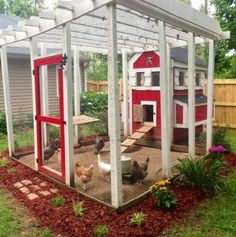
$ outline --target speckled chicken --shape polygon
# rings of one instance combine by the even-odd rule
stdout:
[[[56,141],[53,140],[49,141],[49,145],[45,148],[44,147],[43,153],[44,151],[44,160],[47,164],[48,162],[48,161],[54,154],[56,149],[55,148],[55,142]]]
[[[105,144],[101,137],[100,138],[97,134],[95,142],[95,148],[97,153],[101,153],[100,152],[104,146]]]
[[[147,172],[149,161],[149,157],[141,164],[134,160],[131,169],[131,174],[129,175],[123,175],[123,181],[128,181],[130,184],[135,183],[139,183],[141,184],[144,179],[145,179],[148,174],[148,170]]]
[[[83,187],[82,188],[84,192],[86,189],[86,184],[90,181],[91,181],[93,173],[93,165],[88,166],[90,167],[85,167],[79,164],[79,163],[78,161],[75,165],[75,172],[77,176],[78,176],[80,180],[83,184]]]

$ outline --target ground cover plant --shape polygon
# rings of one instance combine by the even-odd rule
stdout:
[[[136,212],[138,213],[133,213],[131,217],[131,223],[134,225],[139,227],[143,225],[145,220],[145,215],[141,212]]]
[[[100,237],[101,236],[106,236],[109,232],[109,228],[105,225],[98,225],[97,227],[96,225],[93,232],[94,236]]]

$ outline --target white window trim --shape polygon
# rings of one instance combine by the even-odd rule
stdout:
[[[150,125],[156,127],[157,127],[157,118],[156,120],[157,116],[157,113],[156,108],[157,102],[155,101],[141,101],[141,105],[152,105],[153,107],[153,123],[149,122],[145,123],[145,122],[142,124]]]

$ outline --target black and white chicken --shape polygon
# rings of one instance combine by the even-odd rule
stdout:
[[[56,150],[55,147],[55,142],[56,141],[53,140],[49,141],[49,145],[45,148],[44,147],[43,153],[44,151],[44,160],[47,164],[48,162],[48,161],[54,154]]]
[[[104,146],[105,144],[101,137],[98,136],[98,135],[96,136],[95,145],[96,153],[100,153],[100,152]]]

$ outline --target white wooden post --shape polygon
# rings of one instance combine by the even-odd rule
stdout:
[[[37,132],[35,116],[36,116],[36,106],[35,89],[35,79],[33,74],[34,66],[34,60],[38,55],[38,51],[37,42],[35,38],[30,38],[30,54],[31,66],[31,70],[32,88],[32,96],[33,108],[33,112],[34,130],[34,147],[35,165],[35,169],[38,170],[37,156],[38,156],[37,138]]]
[[[88,67],[84,69],[84,92],[87,92],[88,90]]]
[[[9,82],[8,64],[7,57],[7,53],[6,46],[2,46],[1,51],[1,60],[2,72],[3,86],[4,100],[5,106],[6,122],[7,128],[8,146],[9,154],[10,156],[14,155],[15,151],[14,143],[13,128],[12,116],[11,103],[10,91]]]
[[[122,58],[123,76],[123,113],[124,131],[124,136],[126,137],[128,136],[129,128],[128,108],[128,65],[127,50],[122,49]]]
[[[160,46],[159,44],[160,52],[160,80],[161,102],[161,138],[162,166],[162,174],[163,178],[166,178],[170,176],[170,158],[169,133],[168,104],[168,77],[169,73],[167,71],[169,70],[167,62],[167,45],[165,29],[165,23],[161,21],[159,21],[159,33],[160,39],[159,37]]]
[[[48,70],[47,66],[43,66],[41,67],[42,77],[42,109],[44,117],[49,115],[49,109],[48,92]],[[48,144],[48,128],[46,123],[43,123],[43,138],[44,146],[45,148]],[[46,56],[47,54],[47,48],[44,43],[40,43],[40,55],[42,56]]]
[[[81,84],[81,76],[80,59],[80,51],[78,50],[78,46],[74,46],[73,48],[74,50],[74,57],[73,55],[74,62],[73,67],[74,65],[74,115],[76,116],[80,115],[80,102]],[[75,127],[75,139],[77,143],[78,141],[78,139],[80,135],[79,132],[79,127],[77,124]]]
[[[108,20],[107,19],[108,25],[108,88],[109,86],[108,95],[108,104],[109,108],[108,113],[108,119],[110,131],[110,150],[111,172],[111,193],[112,205],[117,208],[117,207],[121,206],[122,202],[122,183],[121,172],[120,149],[120,122],[119,99],[119,92],[118,69],[117,41],[116,9],[116,4],[112,3],[107,6]]]
[[[65,158],[66,184],[70,186],[74,186],[74,162],[73,139],[73,124],[72,93],[73,89],[72,88],[72,73],[71,46],[71,30],[70,23],[66,23],[68,24],[63,25],[63,54],[66,54],[67,58],[67,63],[64,70],[63,75],[64,97],[64,119],[66,124],[65,125]]]
[[[213,92],[214,86],[214,40],[209,40],[209,51],[208,70],[208,81],[207,86],[208,84],[207,91],[207,97],[208,95],[207,102],[207,145],[206,143],[207,153],[209,148],[210,147],[212,146],[212,127],[213,109],[213,96],[214,90]]]
[[[191,158],[195,158],[195,44],[194,35],[191,31],[188,34],[188,147],[189,145],[188,151],[189,155]]]

